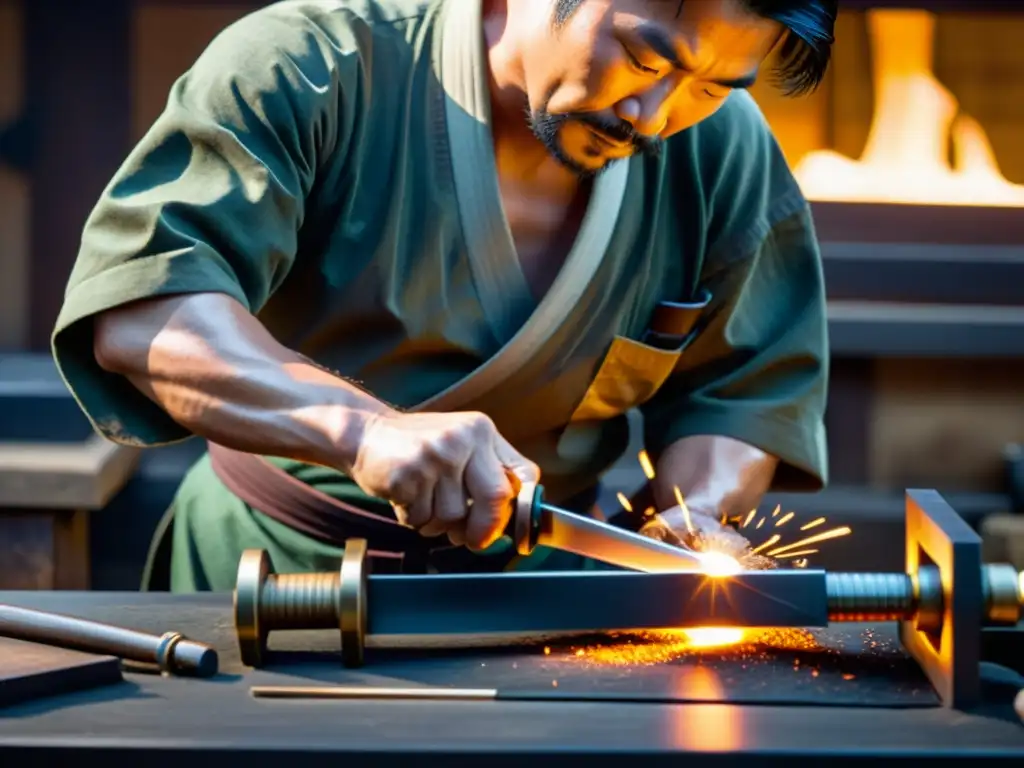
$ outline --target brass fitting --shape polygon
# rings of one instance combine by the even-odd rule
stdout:
[[[362,665],[366,631],[366,571],[367,545],[364,539],[351,539],[346,542],[340,569],[334,572],[318,573],[276,574],[265,550],[245,550],[240,561],[234,600],[235,625],[242,662],[251,667],[262,667],[266,655],[268,634],[275,630],[339,629],[343,664],[347,666]]]

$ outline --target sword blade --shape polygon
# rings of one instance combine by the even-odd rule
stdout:
[[[644,572],[697,572],[703,570],[699,553],[668,544],[582,515],[578,515],[548,504],[540,504],[540,517],[537,543],[551,548],[563,550],[623,568]]]

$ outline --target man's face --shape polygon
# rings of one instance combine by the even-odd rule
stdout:
[[[581,176],[591,176],[616,159],[625,158],[637,152],[657,153],[661,140],[714,114],[733,89],[750,87],[757,75],[757,70],[783,33],[781,25],[750,13],[736,0],[584,0],[561,26],[555,23],[554,0],[539,0],[535,8],[547,5],[547,13],[533,13],[523,57],[530,122],[535,135],[558,161]]]

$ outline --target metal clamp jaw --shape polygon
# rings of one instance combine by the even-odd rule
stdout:
[[[346,666],[358,666],[363,663],[367,622],[367,542],[362,539],[350,539],[346,543],[339,571],[322,573],[276,574],[268,554],[263,550],[245,550],[240,561],[234,599],[235,626],[241,660],[246,666],[261,667],[265,661],[269,632],[281,629],[338,629],[340,634],[342,659]]]

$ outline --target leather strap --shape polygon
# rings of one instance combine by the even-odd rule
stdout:
[[[439,546],[447,546],[447,539],[426,539],[394,519],[368,511],[334,498],[299,480],[260,456],[233,450],[214,443],[208,443],[212,466],[218,477],[230,491],[250,506],[270,518],[317,541],[333,547],[341,548],[349,537],[365,538],[371,547],[368,553],[376,572],[396,571],[421,572],[425,567],[429,552]]]

